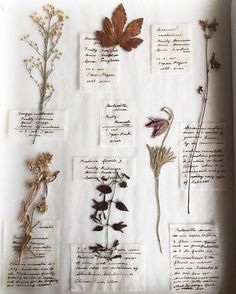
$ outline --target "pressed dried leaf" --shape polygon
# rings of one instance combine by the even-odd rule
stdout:
[[[124,203],[120,202],[116,202],[115,207],[116,205],[116,208],[122,211],[128,211],[128,210]]]
[[[119,222],[121,223],[116,223],[112,225],[112,227],[115,231],[119,231],[123,233],[124,233],[123,230],[123,228],[127,227],[126,223],[125,225],[124,222]]]
[[[103,230],[103,226],[97,226],[92,230],[95,231],[102,231]]]
[[[121,181],[119,184],[120,187],[123,188],[127,188],[127,182],[125,181]]]
[[[110,194],[112,191],[111,187],[108,185],[99,185],[97,188],[97,190],[104,194]]]
[[[125,27],[127,20],[127,16],[124,8],[122,4],[120,4],[113,13],[112,17],[112,21],[106,17],[103,22],[103,31],[97,31],[96,36],[97,40],[99,40],[102,47],[109,48],[119,45],[125,50],[129,52],[133,49],[137,48],[143,41],[143,40],[139,38],[135,38],[135,36],[139,35],[141,32],[143,22],[143,18],[136,19],[130,23]]]
[[[99,202],[94,199],[93,198],[93,202],[96,203],[91,207],[94,208],[95,210],[104,211],[108,209],[108,203],[107,201],[103,201]]]

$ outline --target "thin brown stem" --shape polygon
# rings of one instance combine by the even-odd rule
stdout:
[[[157,198],[157,224],[156,226],[157,236],[160,252],[162,255],[162,249],[160,235],[159,229],[161,216],[160,200],[159,189],[159,177],[156,177],[155,180],[156,200]]]
[[[113,192],[111,200],[110,199],[108,209],[107,220],[106,225],[107,229],[106,234],[106,249],[110,248],[109,247],[109,227],[110,223],[109,225],[111,211],[111,207],[115,196],[117,180],[117,174],[116,177],[114,181],[113,188]]]
[[[190,213],[190,206],[191,186],[191,179],[193,166],[194,158],[197,148],[201,134],[203,124],[207,105],[208,98],[209,80],[209,73],[208,54],[208,44],[209,40],[206,35],[205,38],[205,55],[206,77],[205,88],[203,93],[203,97],[202,108],[200,114],[198,126],[196,135],[195,140],[193,144],[193,150],[191,154],[189,166],[188,177],[188,183],[187,192],[188,196],[187,209],[189,215]]]

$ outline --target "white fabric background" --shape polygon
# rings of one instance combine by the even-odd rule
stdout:
[[[230,0],[122,0],[130,20],[140,17],[144,17],[142,36],[144,43],[130,54],[121,51],[120,90],[113,93],[92,92],[88,93],[79,91],[79,32],[89,33],[101,28],[101,22],[104,16],[110,16],[121,0],[76,0],[54,0],[54,4],[63,9],[70,18],[66,23],[65,32],[60,44],[64,55],[62,60],[57,64],[54,76],[56,91],[47,109],[64,109],[68,111],[68,138],[64,143],[39,140],[34,147],[29,142],[10,140],[7,135],[9,109],[37,109],[38,93],[33,83],[29,78],[21,60],[31,52],[24,43],[19,41],[20,36],[28,32],[35,37],[35,29],[27,15],[39,9],[46,1],[36,0],[1,0],[5,9],[1,11],[0,24],[0,138],[1,144],[0,161],[1,165],[0,182],[0,220],[8,219],[15,220],[18,215],[22,201],[26,196],[27,190],[23,183],[31,177],[24,163],[26,159],[34,158],[40,152],[51,151],[55,156],[53,168],[61,170],[61,174],[57,181],[50,187],[49,205],[50,211],[46,218],[60,219],[61,223],[60,283],[58,288],[38,289],[0,289],[1,294],[29,293],[62,294],[70,293],[70,243],[88,243],[96,241],[97,235],[91,232],[90,216],[94,185],[83,184],[72,181],[72,156],[104,155],[131,156],[136,157],[136,175],[132,179],[127,202],[130,212],[128,216],[128,229],[120,238],[121,242],[137,242],[144,243],[146,247],[146,294],[171,294],[170,285],[169,235],[168,228],[169,223],[209,223],[219,225],[221,250],[222,281],[219,293],[230,294],[235,293],[235,213],[234,198],[232,108],[231,73],[230,23]],[[197,120],[202,102],[195,90],[198,85],[204,82],[204,42],[203,35],[198,20],[216,17],[220,25],[212,44],[218,58],[223,66],[219,74],[214,74],[211,81],[210,96],[206,116],[207,121],[227,121],[228,190],[224,192],[192,192],[191,215],[187,215],[186,193],[180,191],[178,184],[178,162],[166,165],[162,170],[161,181],[161,205],[162,209],[161,230],[164,251],[163,256],[159,254],[155,232],[156,220],[156,206],[153,175],[149,165],[149,157],[145,144],[158,144],[159,140],[150,139],[150,130],[144,128],[148,116],[160,116],[160,107],[167,106],[175,111],[175,121],[167,141],[178,156],[178,137],[179,121]],[[158,75],[150,73],[150,41],[151,24],[164,24],[191,23],[193,31],[193,65],[191,73]],[[135,104],[136,132],[136,145],[132,148],[102,148],[99,144],[99,103],[102,98],[117,99],[132,99]]]

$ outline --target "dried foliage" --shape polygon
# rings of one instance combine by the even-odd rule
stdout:
[[[32,237],[33,229],[39,225],[39,221],[35,223],[34,222],[35,211],[41,214],[45,214],[48,210],[47,200],[48,194],[48,185],[56,179],[59,173],[59,171],[52,172],[50,169],[50,165],[53,159],[53,155],[49,153],[43,153],[35,159],[27,161],[28,168],[34,177],[33,181],[27,184],[29,191],[29,195],[26,201],[24,201],[21,213],[20,221],[24,227],[24,232],[22,241],[22,245],[20,246],[18,263],[20,264],[22,259],[23,254],[25,250],[29,250],[35,256],[30,247],[30,242]],[[40,200],[36,199],[39,193],[43,193]]]
[[[149,128],[153,128],[154,129],[151,137],[154,138],[165,133],[160,147],[156,146],[154,147],[147,145],[149,151],[150,159],[150,165],[155,177],[156,192],[158,216],[157,217],[157,237],[160,250],[162,254],[162,249],[159,230],[160,221],[161,213],[160,203],[159,186],[159,179],[162,167],[167,163],[173,162],[176,158],[170,148],[166,148],[164,145],[166,139],[169,133],[174,117],[173,111],[169,107],[165,107],[161,109],[169,115],[168,119],[149,118],[150,122],[148,122],[145,126]]]
[[[205,73],[206,77],[205,86],[199,85],[197,89],[197,93],[202,96],[202,105],[199,118],[197,130],[192,152],[190,155],[188,167],[187,196],[188,200],[187,201],[187,210],[190,215],[190,207],[191,185],[191,178],[193,171],[193,162],[201,133],[202,127],[204,120],[207,104],[209,91],[209,87],[210,73],[213,71],[217,72],[221,69],[221,65],[216,59],[215,53],[213,51],[210,55],[208,51],[209,41],[213,38],[219,24],[214,17],[213,21],[205,20],[200,20],[199,23],[204,33],[205,45]]]
[[[96,37],[98,41],[100,41],[101,46],[107,48],[114,48],[118,45],[128,52],[137,47],[144,41],[140,38],[135,37],[141,33],[141,31],[143,22],[143,18],[137,19],[131,22],[125,27],[127,21],[127,17],[126,12],[122,4],[120,4],[113,13],[111,20],[106,17],[103,22],[103,31],[96,31]]]
[[[50,81],[51,75],[55,69],[55,62],[61,58],[62,54],[57,47],[63,31],[65,21],[68,17],[64,15],[63,11],[55,8],[52,4],[48,4],[43,7],[44,15],[42,16],[35,12],[30,16],[33,22],[36,26],[41,38],[40,43],[35,42],[31,39],[30,35],[27,34],[22,37],[21,40],[27,43],[34,51],[35,55],[29,57],[24,59],[24,63],[30,77],[34,82],[38,88],[40,96],[39,107],[39,113],[43,112],[47,104],[50,100],[55,90],[53,85]],[[36,132],[33,140],[33,144],[35,142],[37,135],[39,126],[37,126]],[[38,45],[42,43],[42,46]]]
[[[117,223],[111,223],[111,217],[112,207],[113,207],[120,211],[128,212],[128,208],[126,206],[121,200],[115,199],[117,188],[123,189],[127,188],[127,181],[129,178],[126,174],[122,173],[116,173],[116,178],[109,180],[104,177],[100,179],[98,177],[99,184],[96,189],[100,192],[99,198],[103,198],[99,201],[93,198],[93,203],[92,208],[94,209],[94,213],[89,217],[96,225],[93,229],[93,231],[102,231],[106,229],[106,247],[98,244],[89,248],[100,257],[109,260],[116,258],[121,257],[120,255],[113,255],[113,252],[119,244],[118,240],[114,241],[111,247],[109,247],[109,228],[119,232],[124,233],[123,229],[128,226],[122,221]]]

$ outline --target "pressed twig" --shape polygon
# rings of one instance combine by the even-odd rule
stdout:
[[[48,185],[56,179],[60,171],[51,172],[49,166],[52,162],[53,156],[49,153],[43,153],[34,160],[31,160],[27,162],[29,169],[34,176],[34,180],[28,184],[30,191],[27,200],[23,202],[23,207],[21,212],[20,221],[23,225],[24,231],[22,238],[22,242],[19,249],[18,264],[20,264],[25,250],[29,250],[32,254],[36,256],[30,247],[30,242],[32,238],[33,229],[40,224],[40,221],[34,223],[35,215],[36,210],[40,213],[47,213],[48,207],[46,200],[48,195]],[[35,200],[41,190],[43,197],[39,200]]]
[[[201,134],[203,124],[206,111],[209,92],[209,75],[211,70],[220,71],[221,65],[215,58],[215,53],[213,52],[209,58],[208,46],[209,48],[209,40],[213,38],[215,32],[216,32],[218,24],[215,18],[211,23],[207,20],[204,21],[200,20],[199,23],[204,33],[205,45],[205,53],[204,51],[205,59],[205,69],[206,79],[204,89],[202,85],[197,88],[197,93],[202,96],[202,105],[199,118],[197,130],[195,139],[193,145],[193,150],[190,156],[189,163],[188,171],[187,190],[188,199],[187,204],[187,211],[190,215],[190,208],[191,186],[191,179],[193,168],[194,157],[197,150],[198,145]]]
[[[161,168],[167,163],[174,161],[175,157],[173,152],[170,147],[167,149],[164,145],[168,135],[173,122],[174,116],[173,112],[169,107],[165,107],[161,109],[169,115],[167,120],[163,119],[153,118],[148,118],[151,120],[145,126],[153,129],[152,137],[154,138],[165,133],[161,143],[161,147],[152,147],[148,145],[147,146],[150,156],[150,165],[155,177],[155,189],[157,204],[157,222],[156,229],[159,248],[162,254],[162,249],[159,229],[160,225],[161,214],[161,210],[159,190],[159,183]]]
[[[38,88],[40,97],[38,111],[39,109],[39,119],[36,128],[35,134],[33,140],[33,144],[34,144],[39,131],[42,114],[45,109],[46,105],[50,100],[54,91],[54,87],[52,83],[50,83],[50,77],[55,68],[55,61],[60,59],[62,54],[57,48],[58,43],[61,37],[63,31],[65,19],[68,18],[62,10],[56,9],[52,4],[48,4],[43,6],[44,16],[40,16],[35,12],[30,16],[32,20],[36,25],[42,39],[43,46],[40,48],[39,44],[34,41],[30,39],[30,35],[25,35],[20,39],[27,43],[34,51],[36,55],[28,58],[24,59],[24,63],[30,77],[34,82]]]

